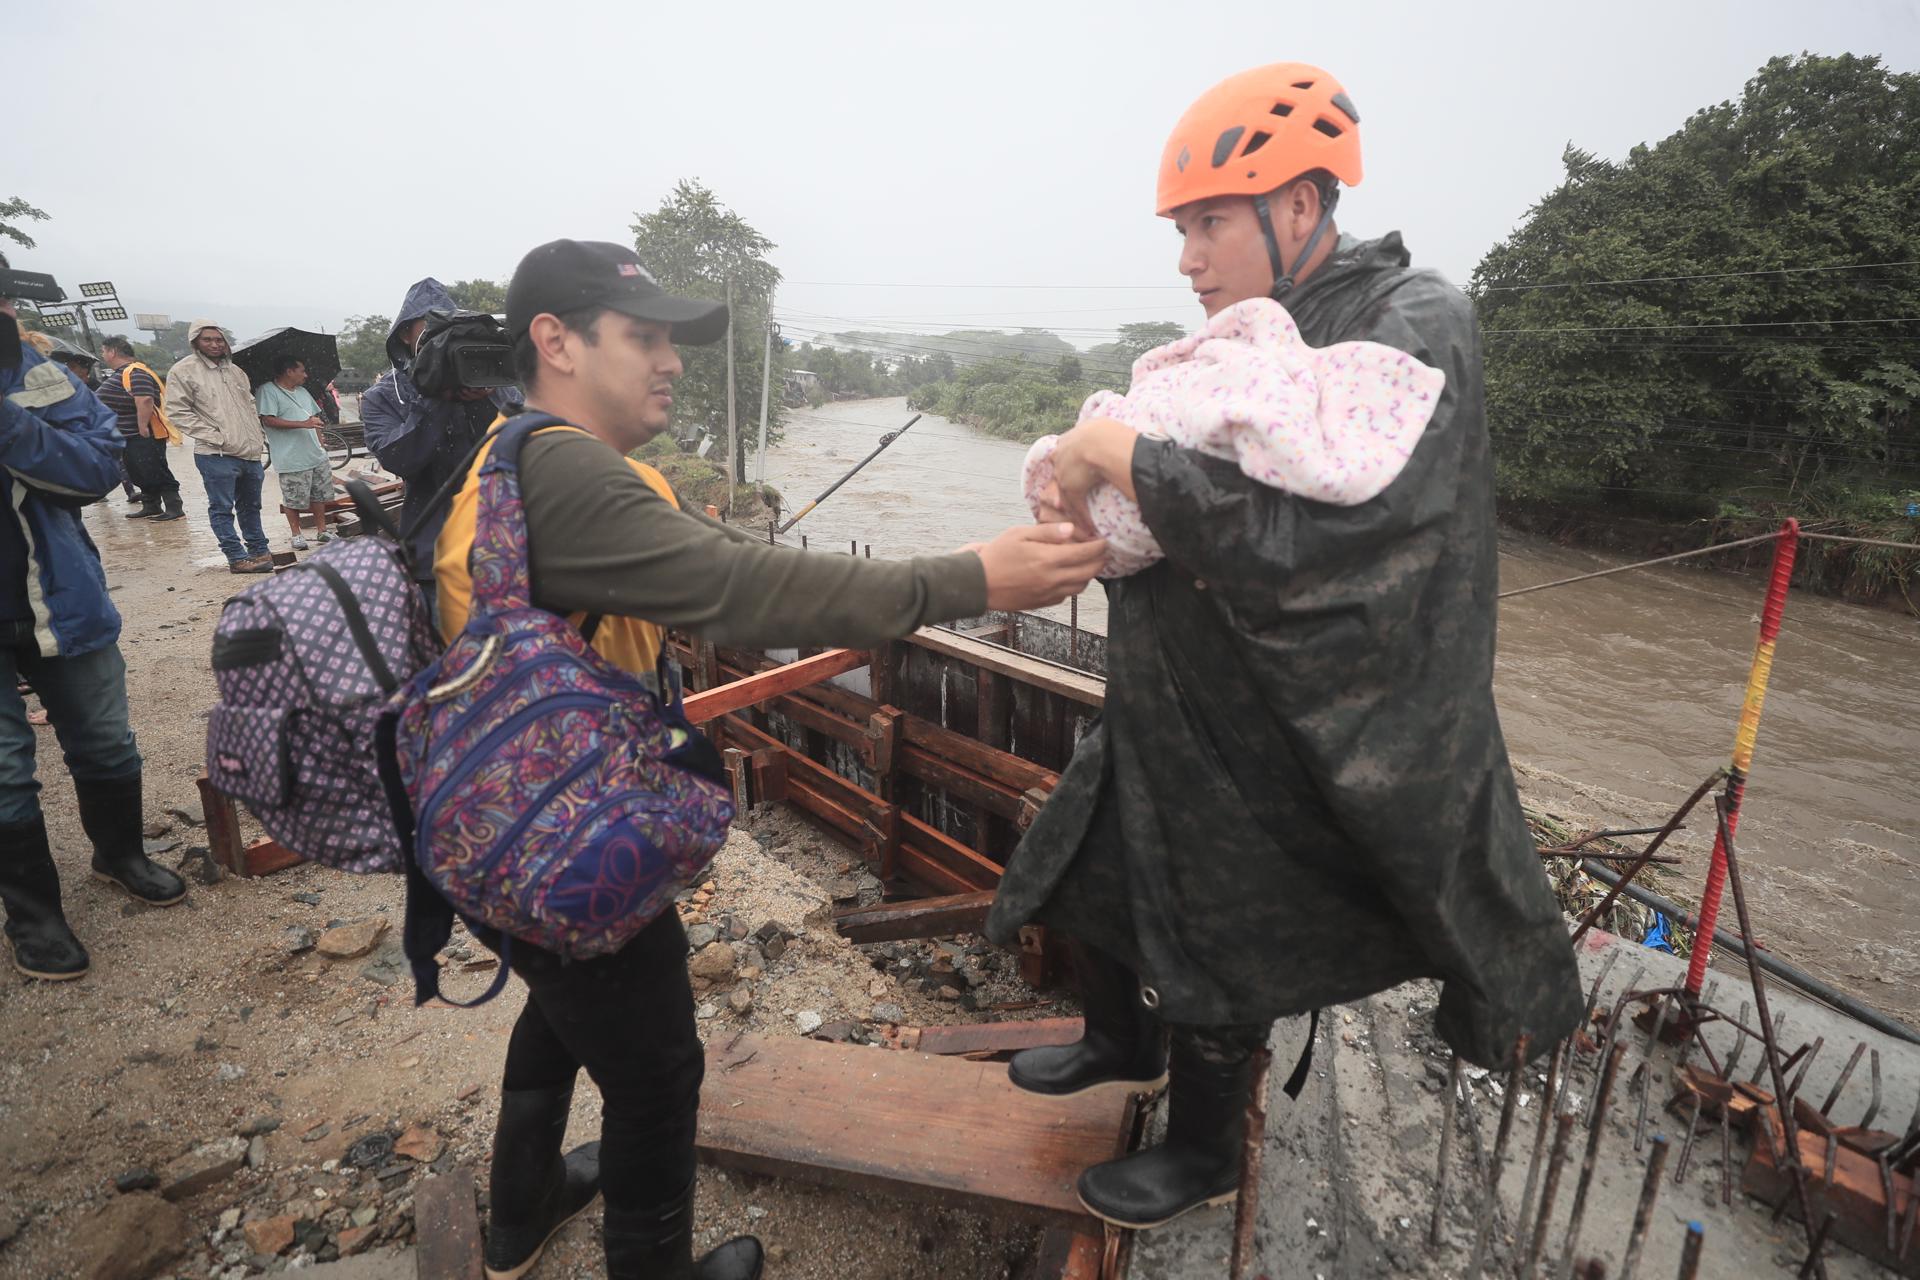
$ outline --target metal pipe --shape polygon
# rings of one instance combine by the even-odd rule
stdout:
[[[900,430],[883,434],[877,447],[856,464],[813,500],[809,502],[784,524],[780,527],[779,532],[784,533],[823,502],[919,421],[923,415],[916,413]]]
[[[1537,1275],[1537,1266],[1551,1222],[1552,1209],[1566,1160],[1569,1141],[1575,1118],[1571,1113],[1563,1113],[1555,1120],[1555,1135],[1542,1189],[1540,1205],[1522,1275],[1527,1280]]]
[[[1597,1165],[1597,1151],[1606,1128],[1607,1106],[1626,1048],[1624,1043],[1615,1045],[1609,1056],[1599,1087],[1597,1109],[1591,1125],[1563,1248],[1561,1276],[1570,1276],[1575,1252],[1582,1227],[1587,1199]]]
[[[1877,1031],[1903,1041],[1920,1044],[1920,1032],[1868,1005],[1764,950],[1749,950],[1738,938],[1723,931],[1715,931],[1712,944],[1737,957],[1754,961],[1769,974]],[[1625,895],[1644,905],[1668,915],[1683,925],[1698,930],[1698,921],[1694,915],[1663,896],[1636,884],[1627,884],[1623,890]],[[1624,879],[1620,874],[1592,862],[1583,862],[1582,870],[1611,886]]]
[[[1698,1221],[1690,1221],[1688,1225],[1687,1235],[1684,1243],[1676,1280],[1696,1280],[1698,1274],[1704,1238],[1704,1229]]]
[[[1461,1066],[1461,1059],[1456,1053],[1451,1060],[1443,1105],[1442,1128],[1434,1205],[1431,1218],[1429,1234],[1430,1243],[1436,1247],[1440,1246],[1448,1182],[1449,1167],[1455,1127],[1455,1111]]]
[[[1663,1135],[1655,1135],[1642,1190],[1636,1208],[1620,1272],[1620,1280],[1631,1280],[1638,1266],[1650,1226],[1669,1147],[1668,1139]]]

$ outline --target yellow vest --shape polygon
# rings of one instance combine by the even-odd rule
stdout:
[[[162,405],[164,394],[164,382],[150,367],[138,361],[133,361],[120,370],[120,382],[124,390],[131,394],[132,389],[131,380],[134,371],[139,370],[147,373],[162,391],[162,396],[155,399],[149,422],[150,437],[163,443],[182,440],[180,433],[173,429]]]
[[[494,444],[491,440],[481,449],[454,500],[435,547],[435,568],[442,635],[449,641],[465,627],[471,607],[472,587],[468,562],[477,522],[480,472]],[[596,631],[591,647],[622,669],[643,677],[655,673],[666,630],[650,621],[607,615]],[[629,457],[626,461],[648,485],[677,508],[678,501],[666,479],[653,468]],[[567,425],[539,428],[533,434],[551,430],[567,430],[590,434],[577,427]],[[587,615],[575,612],[569,619],[577,627]]]

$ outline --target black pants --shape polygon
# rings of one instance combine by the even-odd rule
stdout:
[[[140,491],[143,497],[157,500],[166,495],[178,493],[179,483],[172,473],[168,460],[166,442],[136,435],[124,438],[123,464],[128,478]]]
[[[693,1001],[686,964],[687,939],[676,912],[670,908],[614,955],[565,962],[553,953],[516,940],[507,951],[510,966],[529,986],[529,998],[511,1034],[502,1084],[507,1091],[571,1086],[582,1067],[603,1095],[601,1168],[603,1197],[616,1209],[642,1209],[662,1204],[683,1192],[695,1174],[694,1143],[705,1054],[696,1032]],[[483,942],[499,951],[498,937],[476,930]]]

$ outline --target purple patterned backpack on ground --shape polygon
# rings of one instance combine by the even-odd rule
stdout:
[[[227,602],[216,627],[211,661],[220,696],[207,728],[207,769],[211,785],[245,803],[275,840],[308,859],[356,873],[401,872],[406,860],[375,756],[376,726],[390,695],[439,653],[441,646],[398,544],[385,538],[363,537],[332,544],[296,567],[260,582]]]
[[[439,993],[432,957],[449,935],[452,909],[474,923],[571,958],[605,955],[622,947],[703,872],[723,843],[733,814],[717,750],[686,721],[672,671],[663,661],[650,682],[603,659],[565,618],[532,605],[517,459],[528,435],[560,420],[528,411],[502,425],[481,467],[475,533],[469,559],[473,595],[469,620],[444,653],[416,673],[393,701],[399,713],[384,724],[395,766],[388,787],[414,849],[408,873],[419,878],[409,896],[406,944],[421,1000]],[[503,984],[508,967],[502,964],[492,992]]]

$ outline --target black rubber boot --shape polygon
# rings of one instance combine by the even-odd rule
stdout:
[[[690,1183],[685,1192],[669,1203],[642,1210],[619,1210],[610,1205],[605,1210],[604,1238],[608,1280],[761,1280],[765,1253],[757,1237],[741,1236],[727,1241],[696,1262],[692,1257],[694,1184]]]
[[[1151,1092],[1167,1085],[1166,1030],[1142,1000],[1138,978],[1130,969],[1104,953],[1075,942],[1070,952],[1083,999],[1085,1022],[1082,1039],[1071,1045],[1028,1049],[1014,1055],[1008,1068],[1011,1082],[1026,1091],[1060,1097],[1073,1096],[1095,1090]]]
[[[124,512],[125,518],[130,519],[155,518],[163,515],[163,507],[160,498],[142,495],[140,509]]]
[[[142,774],[136,773],[127,778],[89,781],[74,780],[81,822],[93,846],[92,869],[96,877],[120,887],[137,900],[153,906],[173,906],[188,896],[186,882],[178,875],[147,858],[143,848]]]
[[[180,493],[176,490],[162,495],[163,512],[153,517],[156,521],[169,521],[184,518],[184,509]]]
[[[1170,1072],[1168,1129],[1165,1144],[1087,1169],[1078,1180],[1079,1199],[1090,1212],[1108,1223],[1134,1229],[1157,1227],[1203,1205],[1229,1203],[1237,1195],[1243,1156],[1242,1149],[1252,1072],[1252,1056],[1241,1050],[1203,1052],[1189,1035],[1175,1034]]]
[[[6,914],[4,932],[15,968],[29,977],[58,981],[76,979],[90,971],[89,955],[67,925],[61,906],[59,880],[42,818],[26,824],[0,826],[0,899]]]
[[[599,1142],[587,1143],[562,1156],[561,1150],[573,1094],[572,1086],[561,1089],[503,1091],[491,1165],[488,1225],[485,1244],[485,1271],[490,1280],[516,1280],[533,1269],[551,1237],[591,1204],[600,1191]]]

